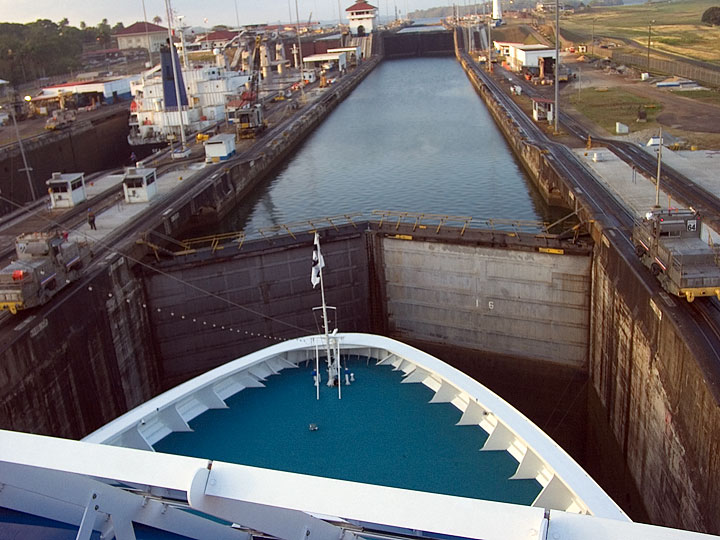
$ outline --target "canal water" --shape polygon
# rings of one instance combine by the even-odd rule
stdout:
[[[460,65],[453,57],[384,60],[332,113],[279,169],[272,179],[261,186],[221,226],[222,231],[241,230],[251,233],[259,228],[349,212],[368,213],[375,209],[471,216],[475,218],[499,218],[533,220],[551,220],[563,214],[546,206],[511,151],[484,104],[469,82]]]

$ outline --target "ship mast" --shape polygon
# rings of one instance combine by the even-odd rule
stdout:
[[[339,351],[333,356],[331,352],[329,325],[324,289],[323,274],[324,261],[320,251],[319,236],[315,231],[314,243],[313,267],[311,281],[314,288],[317,283],[320,283],[322,304],[322,313],[323,325],[327,358],[328,380],[327,386],[331,386],[337,383],[338,391],[338,398],[341,399],[342,395],[341,387],[342,387],[340,368],[340,362]],[[315,382],[317,389],[317,397],[319,400],[319,366],[318,364],[317,375]],[[319,358],[319,352],[316,352],[316,357]],[[337,331],[333,330],[333,335]],[[320,362],[317,360],[316,365]]]
[[[181,152],[185,151],[187,144],[182,114],[182,106],[177,71],[178,67],[175,60],[173,36],[172,17],[173,15],[171,5],[171,0],[165,0],[168,24],[168,29],[170,53],[171,62],[176,96],[179,119],[181,142]]]

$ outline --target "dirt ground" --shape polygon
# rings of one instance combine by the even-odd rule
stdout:
[[[657,88],[654,83],[633,78],[632,74],[622,75],[596,67],[596,65],[580,61],[573,55],[564,55],[563,60],[573,72],[577,72],[577,78],[561,90],[563,94],[577,91],[577,87],[621,87],[625,91],[639,96],[648,97],[662,104],[663,109],[656,119],[663,126],[663,130],[690,146],[695,146],[708,149],[720,149],[720,107],[718,106],[683,97],[664,88]],[[635,132],[627,137],[640,142],[646,140],[658,130],[650,126],[648,129]]]

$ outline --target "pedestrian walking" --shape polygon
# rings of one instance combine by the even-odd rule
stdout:
[[[92,231],[93,230],[97,230],[95,223],[96,216],[92,209],[88,209],[87,220],[88,223]]]

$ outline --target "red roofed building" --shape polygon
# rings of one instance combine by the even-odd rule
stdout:
[[[130,26],[113,34],[113,37],[117,39],[119,49],[131,49],[140,48],[149,49],[154,52],[159,51],[161,46],[167,42],[168,36],[168,29],[149,22],[136,22]]]
[[[206,34],[201,34],[194,37],[194,44],[199,45],[198,49],[209,49],[218,48],[222,49],[233,39],[238,36],[238,32],[235,32],[227,30],[220,30],[216,31],[212,31]]]
[[[348,16],[350,32],[355,36],[363,36],[371,33],[378,27],[378,9],[363,0],[359,0],[353,5],[346,9]]]

